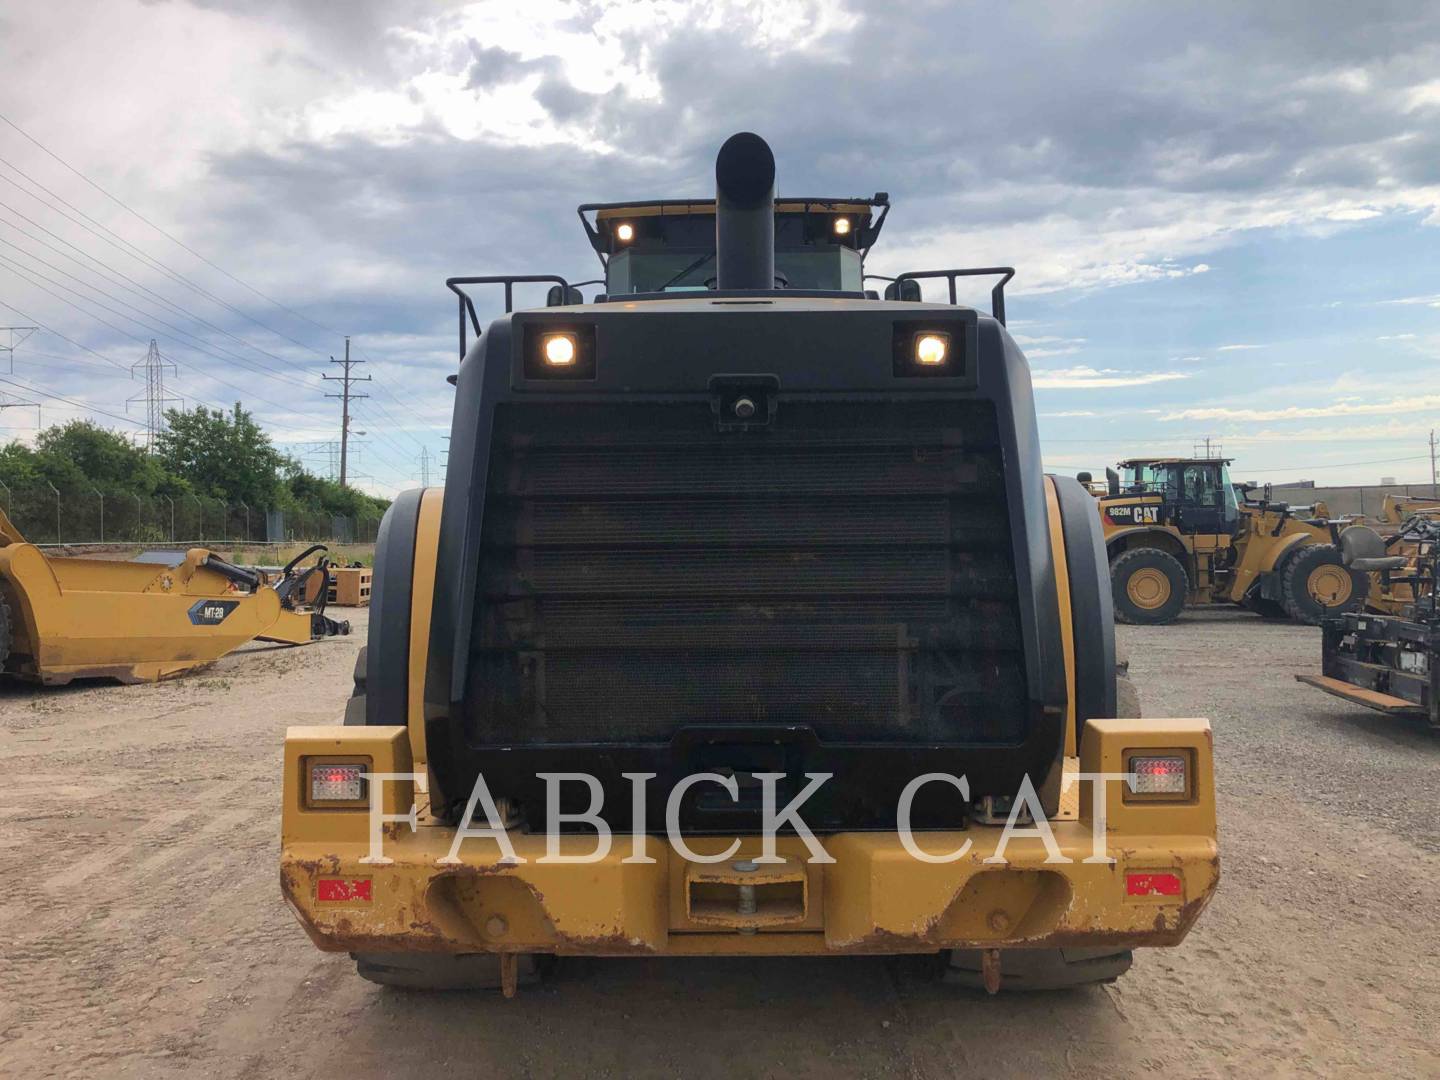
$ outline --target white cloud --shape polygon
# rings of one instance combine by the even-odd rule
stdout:
[[[1266,421],[1360,415],[1382,415],[1400,413],[1426,412],[1440,410],[1440,393],[1406,398],[1397,398],[1381,401],[1338,402],[1321,406],[1293,406],[1269,409],[1256,408],[1206,407],[1178,410],[1163,414],[1160,419],[1167,421],[1200,420]]]
[[[1262,348],[1265,346],[1253,344],[1227,344],[1219,347],[1218,351],[1223,352],[1253,350]]]
[[[1400,333],[1402,334],[1382,335],[1376,338],[1380,341],[1395,341],[1412,340],[1418,336],[1413,333]]]
[[[1382,301],[1379,303],[1398,305],[1421,305],[1440,309],[1440,293],[1434,294],[1391,299]]]
[[[1037,414],[1041,417],[1046,418],[1078,418],[1093,417],[1099,415],[1095,412],[1090,410],[1066,410],[1068,411],[1050,412],[1044,412]]]
[[[1032,372],[1032,382],[1036,389],[1073,389],[1125,387],[1146,385],[1190,378],[1187,373],[1169,371],[1165,372],[1143,372],[1102,369],[1082,365],[1063,369],[1042,369]]]

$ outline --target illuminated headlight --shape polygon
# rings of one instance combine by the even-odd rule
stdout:
[[[917,364],[927,367],[935,367],[945,364],[949,349],[949,338],[948,334],[930,333],[916,335],[914,356]]]
[[[544,337],[542,348],[546,364],[556,367],[564,367],[572,365],[576,362],[577,354],[576,340],[572,334],[549,334]]]
[[[837,235],[844,236],[849,234],[852,226],[851,221],[848,217],[840,216],[833,219],[833,232]]]
[[[615,233],[616,239],[622,243],[629,243],[634,237],[634,227],[629,223],[622,223],[616,226]]]
[[[310,766],[310,803],[355,803],[363,800],[365,795],[363,782],[364,766],[360,764],[318,763],[312,762]]]
[[[1133,793],[1138,796],[1169,796],[1186,797],[1189,792],[1189,758],[1182,754],[1150,755],[1135,754],[1129,758],[1129,770],[1135,777]]]

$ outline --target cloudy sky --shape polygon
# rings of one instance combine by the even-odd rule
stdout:
[[[760,131],[777,150],[780,193],[889,193],[896,205],[867,269],[885,273],[936,266],[1014,264],[1010,322],[1034,369],[1048,466],[1068,473],[1139,452],[1187,452],[1206,437],[1222,443],[1243,479],[1429,480],[1427,432],[1440,424],[1440,3],[1058,3],[558,2],[452,4],[370,0],[49,0],[0,4],[0,324],[42,327],[0,361],[0,400],[40,401],[44,424],[86,415],[130,432],[142,426],[131,369],[153,336],[170,362],[169,390],[190,404],[244,401],[281,442],[323,472],[339,412],[320,377],[351,334],[372,395],[357,405],[362,483],[386,494],[419,480],[422,452],[439,459],[448,427],[455,328],[447,275],[555,271],[576,280],[598,271],[573,211],[580,201],[710,194],[714,150],[734,130]],[[0,437],[33,438],[35,409],[4,409]]]

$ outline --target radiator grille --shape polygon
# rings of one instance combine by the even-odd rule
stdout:
[[[1015,581],[995,414],[990,403],[781,402],[773,428],[720,433],[706,404],[509,404],[497,411],[485,509],[468,713],[470,741],[481,745],[572,742],[664,742],[684,724],[809,724],[823,741],[1012,743],[1023,738],[1026,712]]]

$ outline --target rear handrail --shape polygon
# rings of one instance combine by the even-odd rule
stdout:
[[[956,278],[963,277],[1002,275],[1001,280],[991,289],[992,316],[1004,326],[1006,322],[1004,287],[1016,274],[1014,267],[995,266],[991,267],[946,269],[908,272],[897,275],[893,280],[897,287],[901,281],[941,278],[948,280],[950,305],[957,304]]]
[[[513,285],[519,283],[534,283],[547,282],[560,285],[566,296],[572,287],[564,278],[557,275],[540,274],[536,275],[497,275],[454,277],[446,279],[446,287],[458,296],[459,333],[459,354],[462,361],[467,351],[466,319],[468,315],[477,340],[482,332],[472,298],[460,287],[465,285],[498,284],[504,285],[505,313],[509,314],[513,309]]]

